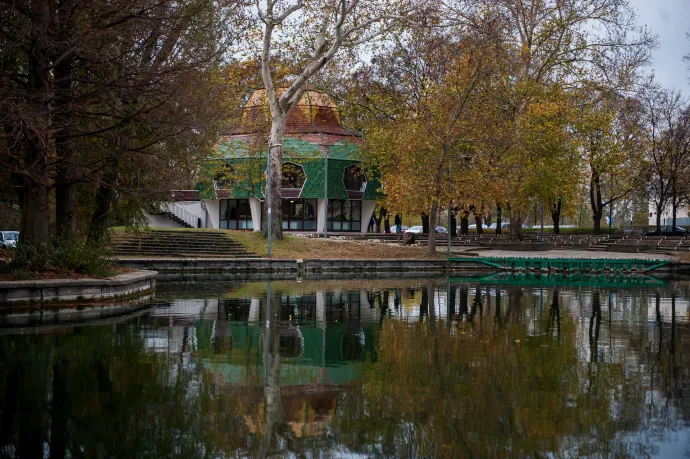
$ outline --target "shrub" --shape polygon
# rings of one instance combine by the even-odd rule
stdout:
[[[73,273],[101,276],[107,276],[114,273],[114,266],[106,249],[101,245],[79,241],[73,241],[61,240],[52,245],[43,244],[38,247],[26,244],[19,244],[12,250],[7,253],[10,261],[1,268],[4,272],[12,272],[14,277],[25,278],[31,273],[47,271],[66,271]]]

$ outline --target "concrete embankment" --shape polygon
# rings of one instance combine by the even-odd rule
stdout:
[[[274,274],[298,276],[319,273],[433,273],[437,274],[457,270],[476,270],[493,271],[494,269],[476,262],[469,258],[460,262],[444,260],[406,259],[265,259],[171,258],[123,258],[118,261],[122,266],[139,269],[156,270],[159,274],[159,279],[164,280],[168,275],[219,274],[241,277],[250,274]]]
[[[369,277],[377,277],[396,274],[428,276],[461,271],[473,271],[496,272],[498,269],[485,265],[472,258],[448,260],[404,259],[238,259],[198,258],[194,259],[184,258],[129,258],[120,260],[120,264],[125,267],[158,271],[160,281],[181,279],[186,280],[217,275],[219,279],[234,280],[243,280],[263,275],[272,277],[277,276],[284,279],[314,275],[331,275],[337,277],[355,274],[365,274]],[[672,263],[649,273],[667,276],[690,276],[690,263]]]
[[[103,279],[54,279],[19,281],[0,281],[0,305],[24,303],[44,304],[60,302],[72,302],[95,301],[110,299],[122,299],[134,296],[144,295],[155,290],[157,271],[139,270]]]

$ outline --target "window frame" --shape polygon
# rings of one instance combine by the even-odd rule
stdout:
[[[362,224],[362,200],[347,200],[329,199],[327,211],[327,226],[329,231],[352,232],[361,232]],[[355,207],[357,207],[359,219],[355,220],[353,217]],[[340,211],[339,215],[335,216],[334,211],[339,205]]]

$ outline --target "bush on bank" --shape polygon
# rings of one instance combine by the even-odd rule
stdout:
[[[16,248],[7,250],[5,254],[5,263],[0,265],[0,273],[8,274],[15,279],[29,279],[39,277],[42,273],[53,272],[63,272],[67,277],[73,274],[85,275],[99,277],[106,277],[115,274],[115,267],[106,248],[101,244],[90,243],[83,241],[67,241],[63,240],[50,245],[42,244],[37,247],[26,244],[18,244]]]

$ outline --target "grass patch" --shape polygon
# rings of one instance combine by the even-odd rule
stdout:
[[[445,259],[445,254],[428,255],[426,246],[405,246],[394,244],[374,243],[355,241],[342,241],[330,239],[326,240],[318,238],[300,238],[289,235],[285,235],[283,240],[273,241],[272,246],[272,257],[291,259],[301,258],[316,259]],[[261,236],[260,232],[246,231],[228,231],[229,236],[250,251],[261,256],[267,256],[267,239]]]

